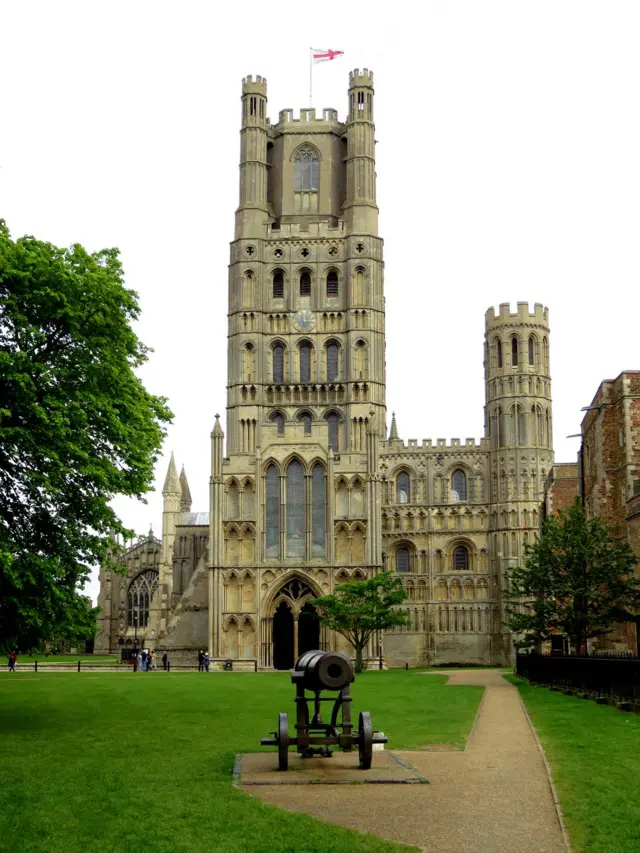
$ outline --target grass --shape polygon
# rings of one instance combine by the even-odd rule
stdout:
[[[259,738],[275,728],[278,711],[288,710],[292,732],[293,690],[288,674],[111,673],[14,674],[0,673],[0,852],[5,853],[129,853],[132,849],[152,853],[339,853],[389,853],[411,849],[272,807],[230,786],[235,753],[258,750]],[[370,710],[374,726],[389,735],[389,748],[408,748],[444,741],[462,744],[469,733],[483,690],[477,687],[444,687],[447,677],[400,671],[363,673],[353,686],[354,711]]]
[[[534,686],[518,678],[509,677],[519,690],[542,743],[552,772],[574,853],[636,853],[640,848],[640,715],[622,712],[614,708]]]

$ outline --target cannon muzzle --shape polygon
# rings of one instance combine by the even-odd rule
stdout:
[[[291,676],[293,684],[301,683],[305,689],[314,691],[327,690],[341,690],[354,680],[354,670],[350,661],[345,655],[335,652],[323,652],[319,650],[312,650],[303,654],[296,663]]]

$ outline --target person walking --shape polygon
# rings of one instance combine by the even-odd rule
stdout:
[[[153,650],[151,654],[151,669],[154,670],[156,669],[157,661],[157,656],[155,650]]]
[[[204,654],[202,650],[201,649],[198,653],[198,671],[203,671],[204,667]]]
[[[15,672],[15,668],[17,656],[17,653],[15,649],[12,649],[9,654],[8,659],[8,666],[10,672]]]
[[[162,657],[163,670],[167,671],[168,657],[166,652],[165,652]]]
[[[210,661],[210,657],[208,653],[209,652],[205,652],[203,658],[203,662],[205,671],[208,673],[209,671]]]

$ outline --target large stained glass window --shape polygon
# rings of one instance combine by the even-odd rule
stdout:
[[[278,470],[275,465],[270,465],[267,470],[266,479],[266,558],[278,558],[280,555],[279,551],[280,531],[280,478]]]
[[[128,616],[127,621],[128,627],[132,628],[136,627],[137,622],[137,628],[143,628],[147,627],[149,617],[150,603],[154,592],[158,585],[159,572],[152,570],[148,570],[138,575],[131,581],[128,592]]]
[[[306,512],[304,468],[298,460],[294,459],[288,464],[286,478],[286,558],[299,557],[304,558],[306,549]]]
[[[312,557],[324,557],[326,536],[325,532],[326,524],[326,480],[324,468],[320,464],[316,464],[313,469],[312,476],[312,503],[311,512],[312,516],[311,520],[312,526]]]

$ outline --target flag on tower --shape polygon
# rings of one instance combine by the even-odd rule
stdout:
[[[321,62],[331,61],[344,55],[344,51],[329,49],[321,49],[311,48],[312,53],[312,57],[314,64]]]

